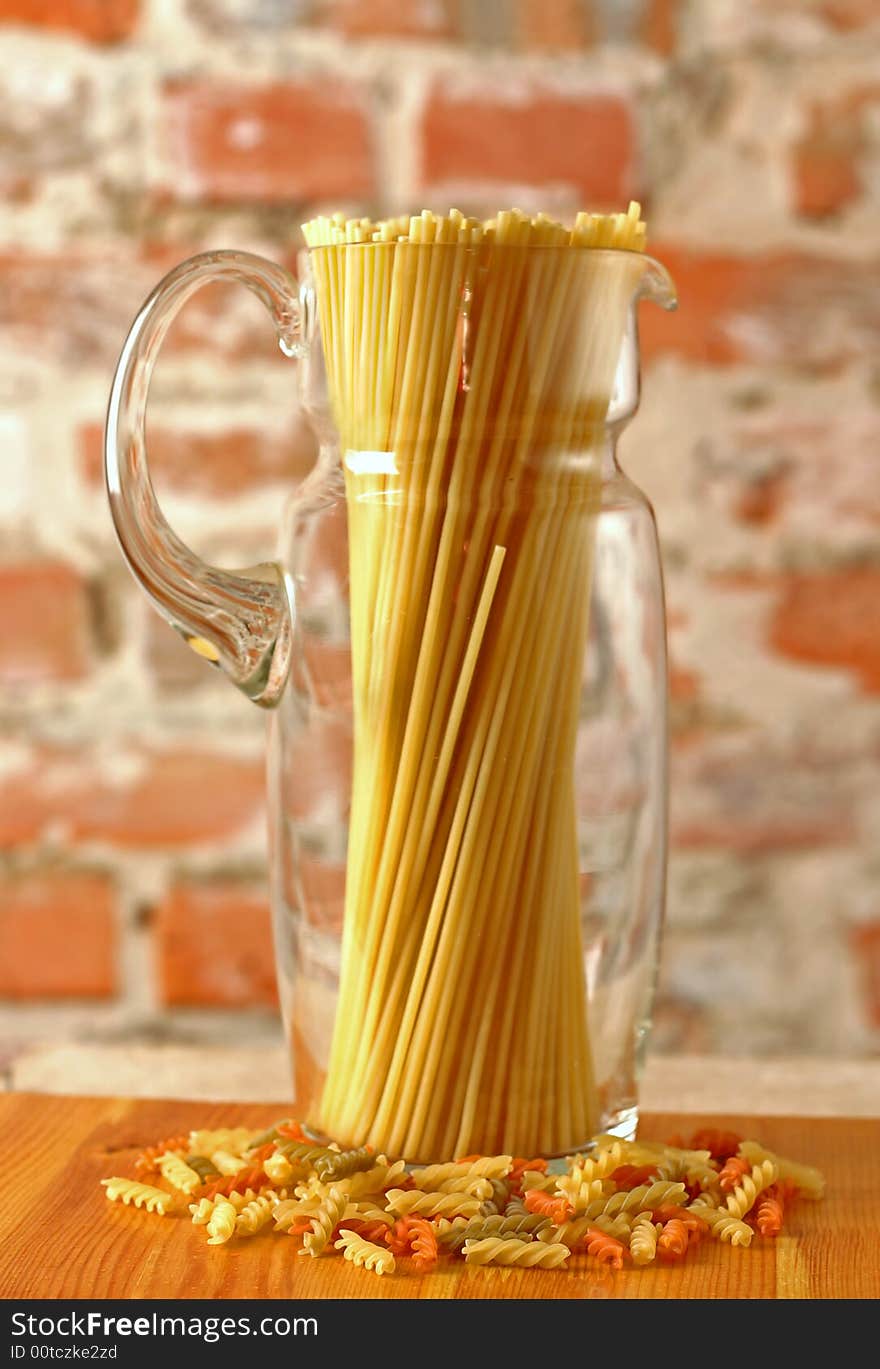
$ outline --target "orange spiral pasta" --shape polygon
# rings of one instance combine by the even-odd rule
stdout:
[[[656,1176],[656,1166],[649,1164],[638,1166],[630,1164],[624,1164],[615,1169],[611,1176],[618,1189],[625,1189],[629,1190],[648,1182]]]
[[[686,1229],[690,1243],[694,1243],[703,1237],[709,1229],[706,1222],[695,1212],[688,1208],[677,1207],[671,1204],[665,1204],[653,1210],[652,1215],[654,1220],[665,1224],[671,1220],[679,1221]]]
[[[595,1227],[590,1227],[585,1233],[582,1239],[585,1251],[599,1262],[618,1270],[622,1268],[625,1248],[622,1242]]]
[[[549,1217],[555,1224],[560,1225],[567,1221],[575,1209],[566,1197],[536,1189],[532,1189],[525,1194],[524,1201],[525,1210],[529,1212]]]
[[[228,1196],[235,1192],[245,1192],[249,1187],[257,1190],[266,1184],[267,1180],[263,1167],[261,1165],[239,1171],[238,1173],[215,1182],[206,1187],[202,1196],[209,1198],[214,1198],[220,1196]]]
[[[383,1238],[395,1255],[403,1255],[408,1249],[412,1251],[414,1267],[423,1272],[433,1267],[438,1262],[438,1246],[436,1229],[430,1221],[416,1215],[409,1215],[399,1219],[392,1228],[384,1228],[379,1238]]]
[[[719,1183],[722,1190],[726,1192],[732,1192],[741,1182],[744,1175],[750,1173],[752,1167],[749,1161],[734,1154],[726,1159],[719,1173]]]
[[[547,1161],[542,1158],[527,1159],[514,1157],[511,1168],[506,1178],[512,1192],[521,1193],[523,1176],[527,1171],[540,1172],[547,1172]]]
[[[354,1218],[350,1218],[339,1223],[338,1230],[341,1231],[346,1229],[355,1231],[361,1238],[371,1243],[380,1243],[384,1240],[389,1229],[384,1221]],[[310,1222],[295,1222],[290,1229],[290,1234],[300,1234],[310,1227]],[[294,1233],[294,1227],[301,1228]]]
[[[300,1142],[307,1142],[308,1138],[305,1134],[300,1124],[294,1121],[286,1121],[278,1124],[276,1128],[277,1134],[279,1138],[294,1140]]]
[[[189,1136],[187,1132],[164,1139],[154,1145],[146,1148],[134,1159],[133,1166],[138,1174],[158,1173],[159,1169],[158,1161],[162,1155],[170,1152],[187,1151],[189,1147]]]
[[[684,1258],[688,1247],[688,1230],[684,1222],[679,1217],[672,1217],[665,1222],[658,1238],[657,1247],[658,1254],[661,1259],[672,1261]]]
[[[735,1155],[739,1148],[742,1138],[734,1132],[710,1128],[698,1129],[693,1135],[688,1148],[695,1150],[708,1150],[714,1159],[722,1162]]]
[[[754,1211],[754,1223],[762,1237],[774,1238],[779,1235],[783,1225],[784,1211],[784,1201],[779,1185],[772,1185],[758,1198]]]

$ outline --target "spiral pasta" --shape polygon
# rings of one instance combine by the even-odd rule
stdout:
[[[215,1205],[206,1227],[208,1238],[208,1244],[215,1245],[223,1244],[232,1238],[235,1233],[238,1214],[234,1205],[227,1200],[221,1199]]]
[[[726,1200],[727,1209],[733,1217],[743,1218],[752,1208],[759,1194],[775,1182],[778,1176],[778,1168],[774,1162],[768,1159],[754,1165],[750,1173],[743,1176],[740,1182]]]
[[[513,1162],[511,1155],[482,1156],[472,1160],[459,1161],[416,1168],[412,1171],[411,1177],[416,1187],[423,1191],[435,1191],[441,1184],[465,1174],[490,1179],[504,1179],[509,1173]]]
[[[314,1161],[315,1174],[324,1182],[335,1182],[356,1172],[369,1170],[373,1165],[373,1151],[368,1145],[321,1156]]]
[[[333,1187],[327,1197],[319,1205],[310,1220],[311,1230],[304,1235],[304,1249],[311,1257],[317,1257],[326,1246],[339,1222],[343,1217],[348,1205],[348,1196],[341,1188]]]
[[[173,1205],[175,1199],[168,1192],[129,1178],[116,1176],[100,1181],[105,1190],[108,1200],[129,1205],[162,1215],[166,1215]]]
[[[748,1173],[752,1167],[751,1162],[742,1156],[734,1155],[726,1159],[718,1175],[718,1184],[722,1191],[726,1193],[734,1190],[741,1181],[744,1175]]]
[[[682,1220],[678,1218],[670,1218],[663,1224],[657,1240],[657,1250],[660,1257],[670,1261],[683,1259],[687,1251],[689,1241],[687,1228]]]
[[[689,1205],[689,1210],[699,1216],[709,1229],[713,1237],[736,1246],[750,1246],[753,1234],[752,1228],[727,1210],[711,1206],[698,1200]]]
[[[388,1248],[371,1243],[354,1231],[348,1229],[340,1232],[338,1240],[334,1243],[336,1248],[341,1250],[345,1259],[360,1267],[370,1270],[381,1276],[394,1271],[396,1264],[393,1252]]]
[[[256,1234],[261,1230],[271,1221],[273,1212],[279,1201],[277,1193],[272,1190],[267,1190],[247,1203],[238,1214],[235,1225],[235,1233],[240,1236],[251,1236]]]
[[[524,1206],[528,1212],[548,1217],[551,1221],[558,1225],[565,1223],[576,1211],[570,1201],[563,1195],[547,1193],[539,1189],[531,1189],[524,1196]]]
[[[610,1147],[599,1149],[594,1157],[584,1159],[571,1165],[567,1174],[559,1177],[557,1184],[559,1191],[572,1198],[586,1186],[597,1180],[606,1178],[623,1163],[623,1150],[619,1141],[615,1141]]]
[[[505,1266],[555,1268],[564,1264],[572,1254],[567,1245],[545,1243],[508,1238],[490,1237],[479,1241],[466,1240],[462,1248],[467,1263],[479,1265],[495,1264]]]
[[[740,1153],[754,1165],[770,1161],[775,1165],[780,1179],[791,1181],[800,1195],[813,1200],[821,1199],[824,1193],[825,1179],[817,1169],[780,1157],[753,1140],[744,1140],[740,1147]]]
[[[607,1264],[616,1269],[621,1269],[623,1265],[624,1247],[623,1243],[597,1227],[588,1227],[582,1239],[583,1246],[587,1253],[601,1263]]]
[[[279,1151],[275,1151],[262,1162],[263,1170],[272,1183],[282,1185],[290,1183],[294,1177],[296,1172],[287,1157]]]
[[[187,1148],[191,1153],[209,1156],[218,1149],[223,1149],[235,1154],[241,1154],[252,1144],[253,1134],[250,1129],[243,1127],[208,1130],[194,1130],[189,1133]]]
[[[783,1225],[784,1209],[784,1203],[778,1185],[772,1185],[760,1195],[755,1205],[754,1216],[755,1225],[762,1237],[774,1238],[779,1235]]]
[[[185,1132],[159,1141],[156,1145],[146,1148],[136,1156],[132,1166],[138,1174],[156,1173],[159,1171],[158,1159],[170,1151],[179,1152],[182,1156],[188,1148],[188,1136]]]
[[[228,1177],[236,1174],[240,1171],[249,1167],[249,1161],[242,1155],[220,1148],[213,1152],[210,1158],[218,1173]]]
[[[177,1189],[187,1195],[191,1194],[197,1188],[201,1186],[203,1181],[199,1173],[185,1162],[179,1153],[171,1151],[158,1158],[158,1165],[161,1175]]]
[[[655,1260],[657,1249],[658,1233],[650,1212],[642,1212],[637,1215],[633,1222],[630,1240],[630,1255],[633,1263],[639,1266],[647,1265]]]
[[[447,1217],[476,1215],[480,1209],[480,1200],[467,1195],[455,1193],[424,1192],[419,1190],[390,1189],[385,1196],[389,1209],[399,1215],[414,1213],[428,1217],[443,1216]]]
[[[161,1173],[156,1186],[119,1175],[102,1181],[108,1199],[165,1215],[177,1205],[186,1184],[192,1224],[204,1228],[209,1245],[219,1245],[269,1229],[302,1240],[301,1254],[316,1256],[332,1245],[352,1263],[388,1273],[396,1253],[408,1255],[404,1265],[426,1273],[441,1259],[462,1255],[468,1263],[552,1267],[565,1265],[569,1255],[584,1253],[614,1269],[628,1259],[636,1269],[661,1260],[682,1260],[705,1233],[732,1246],[749,1247],[756,1231],[771,1239],[781,1231],[785,1205],[803,1189],[819,1196],[824,1182],[816,1169],[780,1158],[757,1143],[724,1132],[666,1147],[651,1141],[632,1143],[596,1137],[589,1157],[577,1155],[562,1161],[473,1155],[445,1164],[421,1166],[408,1174],[403,1159],[390,1163],[385,1155],[316,1145],[292,1122],[276,1125],[277,1136],[263,1141],[245,1128],[204,1131],[168,1138],[186,1147],[148,1148],[136,1157],[141,1173],[148,1163]],[[220,1137],[225,1142],[210,1152],[236,1172],[220,1177],[210,1157],[190,1146],[212,1144]],[[274,1186],[267,1169],[297,1180],[294,1192]],[[324,1161],[350,1172],[328,1183]],[[734,1138],[739,1143],[735,1154],[715,1154],[729,1149]]]
[[[479,1240],[491,1237],[502,1238],[516,1235],[522,1238],[528,1236],[535,1238],[541,1232],[554,1230],[550,1218],[535,1214],[516,1215],[508,1216],[498,1214],[484,1217],[439,1219],[437,1223],[437,1238],[441,1245],[452,1250],[460,1249],[466,1240]]]

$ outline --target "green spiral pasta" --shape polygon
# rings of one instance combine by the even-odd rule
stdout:
[[[550,1219],[544,1215],[527,1213],[523,1216],[490,1215],[486,1217],[478,1216],[472,1218],[458,1217],[451,1219],[440,1219],[437,1224],[437,1240],[445,1247],[452,1250],[459,1250],[466,1240],[480,1240],[492,1237],[509,1237],[514,1236],[535,1238],[540,1234],[554,1230]]]
[[[211,1179],[220,1177],[220,1172],[209,1157],[193,1153],[186,1156],[186,1164],[198,1174],[203,1183]]]
[[[349,1176],[356,1172],[369,1170],[374,1164],[374,1154],[368,1146],[329,1153],[315,1159],[314,1164],[315,1173],[324,1182],[332,1182]]]

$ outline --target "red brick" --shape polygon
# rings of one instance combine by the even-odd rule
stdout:
[[[786,575],[770,624],[770,644],[783,656],[810,664],[848,670],[856,676],[864,690],[871,693],[880,693],[880,571],[874,566]]]
[[[247,494],[262,486],[282,483],[293,488],[310,470],[315,458],[315,439],[302,421],[296,421],[286,435],[249,428],[237,427],[209,433],[150,425],[147,447],[150,470],[160,495],[166,489],[180,493],[218,498]],[[81,428],[78,437],[81,470],[91,484],[103,482],[103,424],[92,423]]]
[[[71,842],[99,842],[133,850],[176,849],[222,841],[244,831],[263,816],[265,788],[262,762],[194,749],[161,752],[125,751],[121,746],[111,765],[99,766],[92,751],[42,750],[19,770],[6,772],[0,784],[0,847],[16,847],[53,836]]]
[[[733,510],[736,520],[748,526],[757,527],[767,526],[775,521],[782,507],[787,482],[785,471],[771,471],[754,478],[744,485]]]
[[[88,672],[90,661],[90,637],[89,606],[85,582],[73,568],[58,562],[35,562],[0,568],[0,682],[14,687],[49,681],[77,680]]]
[[[639,23],[639,35],[645,45],[665,56],[671,55],[675,51],[678,34],[678,22],[683,0],[644,0],[643,7]]]
[[[0,327],[8,346],[21,353],[62,364],[67,374],[94,368],[106,372],[114,366],[131,323],[142,302],[166,272],[202,248],[199,242],[174,245],[114,241],[84,242],[59,252],[0,251]],[[269,317],[252,296],[239,285],[220,284],[201,288],[175,320],[163,345],[163,354],[203,352],[214,360],[258,356],[261,365],[292,365],[279,350]]]
[[[650,251],[669,268],[679,291],[679,309],[671,314],[647,304],[640,310],[640,339],[643,359],[669,353],[705,363],[728,365],[738,361],[808,366],[812,369],[833,369],[848,359],[864,356],[880,324],[880,260],[853,262],[795,254],[740,256],[723,253],[706,253],[663,243],[650,244]]]
[[[594,7],[579,0],[544,0],[537,4],[532,0],[519,0],[517,11],[518,38],[522,45],[533,50],[577,51],[594,43],[598,35]]]
[[[851,948],[856,960],[857,968],[862,983],[866,1016],[871,1026],[880,1029],[880,921],[875,921],[851,930]]]
[[[360,94],[342,81],[329,79],[311,84],[287,82],[250,86],[194,80],[169,83],[164,91],[164,118],[169,188],[179,198],[218,201],[293,202],[331,197],[362,198],[374,192],[374,157],[367,113]]]
[[[872,25],[877,25],[880,15],[878,9],[877,0],[821,0],[820,11],[828,23],[834,28],[842,32],[851,32]]]
[[[847,787],[847,772],[836,757],[826,759],[773,748],[764,737],[753,735],[729,739],[712,737],[691,739],[691,744],[672,750],[671,842],[675,849],[716,849],[748,856],[851,843],[856,837],[852,796]]]
[[[277,1000],[270,912],[265,894],[237,882],[220,880],[212,882],[181,882],[175,885],[158,908],[155,930],[161,999],[167,1006],[201,1006],[236,1007],[273,1006]]]
[[[880,97],[880,87],[855,88],[837,99],[813,104],[809,111],[807,129],[792,151],[792,164],[796,208],[800,214],[812,218],[820,218],[839,213],[858,198],[863,188],[859,165],[866,148],[866,112]]]
[[[601,94],[574,97],[557,94],[552,88],[534,85],[525,98],[506,98],[495,90],[456,99],[438,84],[430,91],[422,122],[422,182],[430,187],[471,182],[486,186],[560,185],[576,192],[591,207],[612,206],[619,209],[635,191],[635,129],[630,105],[618,96]]]
[[[116,931],[113,888],[109,878],[96,874],[76,872],[41,873],[0,877],[0,995],[16,998],[109,998],[116,990]]]
[[[456,0],[318,0],[314,22],[331,27],[352,38],[373,37],[419,38],[426,39],[451,36],[453,32],[453,10]]]
[[[130,37],[139,21],[141,6],[140,0],[3,0],[0,15],[5,22],[20,23],[48,29],[69,32],[96,43],[115,43]]]

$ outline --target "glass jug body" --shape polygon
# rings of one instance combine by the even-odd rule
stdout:
[[[632,1136],[659,949],[666,859],[666,664],[662,577],[651,507],[616,466],[616,438],[638,404],[638,359],[634,301],[642,294],[672,300],[663,268],[630,252],[468,251],[385,244],[310,255],[314,280],[298,292],[269,268],[223,259],[271,307],[285,350],[309,354],[302,394],[322,441],[318,466],[287,507],[278,561],[236,576],[201,566],[161,519],[147,477],[142,426],[149,368],[162,334],[163,286],[136,324],[117,373],[107,430],[108,485],[124,553],[156,603],[199,652],[223,666],[252,698],[273,705],[269,750],[271,877],[279,983],[298,1108],[316,1134],[425,1162],[468,1153],[560,1154],[574,1150],[599,1130]]]

